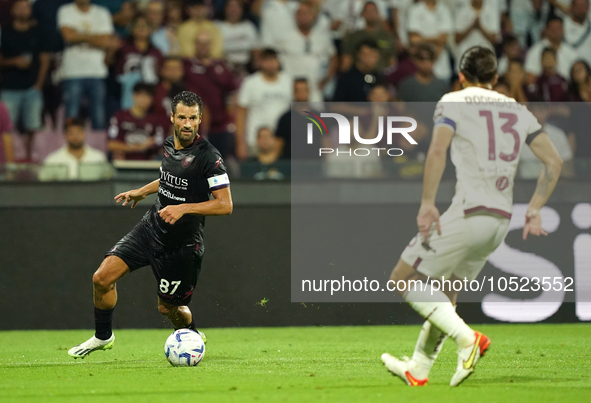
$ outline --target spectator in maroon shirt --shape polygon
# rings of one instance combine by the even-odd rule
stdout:
[[[591,102],[591,68],[585,61],[581,60],[575,62],[571,68],[569,91],[569,101],[574,102]]]
[[[131,26],[131,34],[129,38],[123,42],[122,46],[117,52],[116,57],[116,72],[118,81],[122,84],[121,108],[126,109],[130,108],[132,103],[132,92],[135,84],[139,82],[149,83],[154,85],[158,83],[158,71],[162,61],[163,57],[160,51],[152,44],[150,39],[151,33],[151,26],[146,16],[142,14],[138,14],[134,19]]]
[[[184,63],[182,58],[177,56],[169,56],[164,59],[160,72],[160,83],[156,86],[155,91],[154,100],[152,106],[152,112],[157,116],[161,116],[165,121],[163,125],[166,133],[168,133],[172,124],[169,119],[171,111],[172,98],[186,89],[182,81],[184,76]]]
[[[111,153],[114,160],[144,160],[155,159],[158,155],[158,150],[162,146],[164,139],[164,131],[162,125],[162,117],[149,113],[152,103],[154,95],[154,87],[148,84],[142,83],[138,83],[134,86],[133,93],[133,104],[131,108],[127,110],[119,110],[110,120],[108,149]]]
[[[533,84],[528,85],[526,94],[529,101],[543,102],[563,102],[568,101],[568,83],[566,79],[558,74],[556,70],[557,62],[556,51],[552,48],[548,47],[543,50],[541,55],[542,63],[542,73]]]
[[[208,116],[204,116],[204,120],[209,122],[208,139],[219,151],[224,158],[234,155],[234,146],[235,142],[232,118],[228,112],[226,100],[229,94],[238,89],[239,85],[236,78],[231,72],[223,60],[215,59],[211,56],[211,35],[207,32],[201,32],[196,38],[196,56],[185,60],[185,82],[189,90],[194,92],[201,96]]]
[[[409,44],[407,57],[402,58],[395,64],[385,69],[384,74],[385,78],[391,86],[396,87],[405,79],[414,75],[418,70],[416,63],[416,55],[420,42],[413,42]]]

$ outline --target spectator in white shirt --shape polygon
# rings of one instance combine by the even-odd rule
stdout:
[[[407,30],[410,42],[426,42],[435,45],[436,49],[436,60],[433,70],[436,77],[440,79],[450,81],[452,74],[449,53],[446,48],[446,44],[449,36],[453,31],[453,23],[452,14],[449,8],[440,1],[436,0],[422,0],[412,5],[408,11]]]
[[[542,72],[541,56],[544,48],[551,47],[557,52],[557,72],[564,77],[569,77],[572,64],[577,60],[578,56],[576,51],[568,44],[564,40],[564,33],[562,20],[558,18],[552,18],[548,20],[544,33],[545,38],[531,47],[527,53],[524,67],[527,74],[526,80],[528,84],[535,82],[537,78]]]
[[[407,22],[408,15],[408,11],[414,1],[412,0],[388,0],[391,2],[389,4],[391,12],[390,17],[392,24],[394,34],[395,32],[398,36],[399,51],[404,47],[408,47],[409,43],[406,26]]]
[[[263,5],[261,11],[260,29],[262,44],[264,47],[268,47],[272,43],[275,36],[280,34],[284,29],[289,28],[294,25],[294,21],[293,17],[294,9],[298,5],[294,1],[288,0],[266,0]]]
[[[274,37],[270,47],[274,48],[278,52],[282,66],[290,76],[306,78],[310,86],[310,98],[312,102],[322,102],[321,90],[335,75],[338,63],[336,50],[327,27],[316,24],[318,8],[308,2],[301,2],[295,16],[295,24],[290,24],[283,29],[282,33]]]
[[[61,76],[63,80],[64,98],[66,109],[66,117],[78,117],[83,95],[89,100],[92,125],[94,129],[103,129],[106,123],[105,110],[105,79],[108,74],[105,58],[107,50],[114,50],[119,47],[119,42],[114,36],[114,30],[111,16],[108,10],[102,7],[90,4],[90,0],[75,0],[74,3],[66,4],[60,7],[58,11],[58,26],[65,41],[61,67]]]
[[[474,46],[483,46],[494,50],[493,46],[497,43],[500,33],[501,26],[500,21],[500,15],[497,9],[497,5],[491,0],[471,0],[469,4],[456,10],[456,29],[455,40],[457,45],[456,52],[456,71],[459,65],[459,60],[466,50]]]
[[[584,59],[589,64],[591,64],[591,21],[589,17],[589,0],[573,0],[571,6],[569,15],[564,18],[564,38],[566,42],[574,48],[578,55],[578,58]]]
[[[548,18],[550,14],[550,6],[549,2],[541,0],[518,0],[511,2],[510,9],[510,17],[513,23],[513,34],[518,37],[520,43],[523,48],[527,48],[529,45],[540,41],[545,22]]]
[[[324,9],[328,11],[334,24],[334,38],[339,39],[348,33],[365,28],[365,21],[362,16],[362,12],[366,4],[367,0],[327,0]],[[389,0],[373,0],[377,7],[383,20],[388,20],[388,14]]]
[[[255,25],[250,21],[244,19],[244,5],[241,0],[228,0],[225,5],[224,12],[224,20],[216,23],[222,35],[224,43],[224,59],[235,74],[244,75],[248,70],[253,54],[260,46],[260,39]]]
[[[104,153],[85,144],[85,137],[84,120],[76,118],[66,120],[65,135],[66,144],[62,147],[47,156],[44,162],[44,166],[39,175],[39,179],[44,181],[69,179],[70,180],[92,180],[100,179],[107,160]],[[80,170],[82,164],[88,164],[89,169],[93,164],[97,169]],[[68,174],[64,174],[66,170]]]
[[[281,66],[276,52],[271,49],[264,49],[261,53],[259,62],[260,70],[245,78],[239,91],[237,100],[238,106],[236,118],[236,155],[238,159],[243,160],[256,154],[256,135],[259,128],[265,126],[275,130],[278,119],[284,111],[288,109],[292,100],[293,85],[291,76],[279,71]]]

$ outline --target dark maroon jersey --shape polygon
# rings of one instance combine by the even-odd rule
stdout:
[[[143,143],[149,139],[154,138],[154,146],[143,152],[126,153],[126,159],[131,160],[146,160],[153,159],[158,153],[158,149],[162,146],[165,135],[162,117],[154,114],[148,114],[140,118],[133,116],[129,110],[119,110],[111,119],[108,133],[110,140],[115,140],[123,142],[129,145],[139,144]]]
[[[403,60],[385,70],[384,74],[387,80],[392,86],[397,87],[402,81],[411,76],[415,74],[418,70],[415,64],[409,58],[404,60]]]
[[[163,243],[178,245],[184,242],[203,244],[203,232],[206,216],[186,214],[173,225],[165,223],[157,212],[167,206],[188,203],[198,203],[208,201],[212,192],[218,189],[229,186],[230,182],[220,152],[201,136],[196,138],[191,146],[177,150],[174,144],[174,139],[171,135],[165,140],[163,148],[163,158],[160,171],[158,198],[152,208],[145,215],[143,219],[149,223],[155,234]]]
[[[118,76],[124,74],[134,72],[139,72],[144,82],[154,83],[158,82],[158,72],[163,60],[163,57],[160,51],[151,44],[145,52],[139,51],[131,41],[125,41],[122,46],[117,52],[116,57],[116,73]]]
[[[204,104],[208,107],[210,114],[210,133],[215,133],[227,131],[227,127],[231,120],[226,107],[226,98],[230,92],[237,90],[239,86],[237,79],[230,71],[224,62],[220,60],[215,60],[208,66],[203,65],[197,58],[190,58],[185,60],[185,82],[188,89],[199,95],[203,100]]]
[[[547,75],[543,74],[537,78],[536,82],[527,86],[526,95],[529,101],[538,102],[565,102],[569,101],[569,86],[567,81],[561,76],[557,74],[553,75]]]

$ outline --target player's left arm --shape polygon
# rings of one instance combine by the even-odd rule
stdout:
[[[417,218],[418,229],[427,243],[431,225],[435,222],[439,235],[441,232],[439,221],[439,212],[435,204],[436,196],[443,172],[446,166],[447,152],[454,134],[454,130],[447,124],[441,124],[435,126],[425,163],[421,204]]]
[[[527,239],[527,235],[530,234],[537,236],[547,234],[542,227],[541,217],[539,211],[546,203],[553,191],[559,178],[562,169],[563,161],[554,145],[546,133],[541,132],[534,137],[529,143],[530,149],[539,160],[544,164],[539,175],[536,188],[528,206],[525,225],[523,231],[523,240]]]
[[[179,220],[184,214],[193,214],[207,216],[213,216],[230,215],[233,210],[233,204],[229,185],[212,191],[213,199],[211,200],[199,203],[190,203],[175,205],[170,205],[160,210],[159,213],[160,217],[168,224],[173,224]]]

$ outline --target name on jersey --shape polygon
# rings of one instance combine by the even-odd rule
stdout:
[[[518,103],[513,100],[505,98],[499,98],[487,96],[467,96],[463,98],[467,104],[492,105],[499,107],[504,107],[518,109],[522,109],[522,104]]]
[[[173,194],[169,191],[161,187],[159,187],[158,193],[163,195],[163,196],[168,198],[172,200],[180,201],[184,202],[187,200],[183,197],[180,197]]]
[[[176,188],[180,188],[186,190],[189,184],[189,180],[185,178],[181,178],[164,171],[160,167],[160,181],[164,182],[168,185]]]

